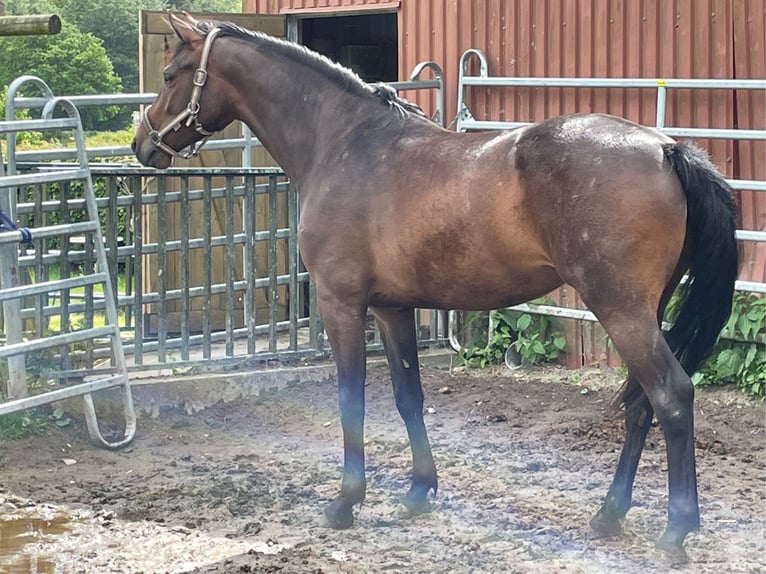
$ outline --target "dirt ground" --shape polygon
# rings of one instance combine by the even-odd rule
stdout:
[[[587,523],[599,506],[613,474],[622,440],[621,423],[604,417],[618,380],[616,371],[573,372],[557,368],[485,371],[423,368],[428,427],[441,482],[432,513],[411,519],[402,515],[397,499],[406,492],[411,462],[405,431],[394,406],[387,370],[377,364],[369,368],[366,435],[368,494],[352,529],[336,532],[321,525],[321,508],[338,490],[342,455],[335,382],[327,377],[188,413],[182,408],[160,410],[160,417],[141,416],[135,442],[126,451],[110,452],[92,447],[80,422],[47,434],[0,445],[0,573],[271,573],[445,573],[662,572],[670,569],[653,553],[653,544],[664,528],[667,501],[664,443],[657,428],[652,428],[638,473],[633,507],[625,522],[623,536],[610,540],[594,540]],[[691,563],[672,571],[693,573],[766,572],[766,406],[731,389],[697,391],[696,438],[702,529],[686,539]]]

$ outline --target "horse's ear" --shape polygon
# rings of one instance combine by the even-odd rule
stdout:
[[[168,23],[182,42],[190,43],[201,38],[200,34],[195,27],[197,21],[191,16],[187,12],[183,12],[183,17],[179,17],[171,12],[168,12]]]
[[[169,44],[167,35],[163,35],[164,45],[164,59],[166,67],[170,63],[173,55]]]

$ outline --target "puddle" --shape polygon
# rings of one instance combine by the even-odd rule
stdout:
[[[39,550],[40,543],[45,543],[55,536],[69,531],[69,517],[60,513],[53,513],[46,517],[17,514],[0,515],[0,574],[57,574],[61,571],[56,566],[55,560]]]
[[[214,533],[171,525],[167,526],[149,521],[126,521],[115,518],[111,512],[69,507],[36,504],[18,499],[6,505],[0,492],[0,574],[53,574],[119,572],[164,572],[175,574],[223,561],[231,557],[252,552],[274,554],[291,546],[275,543],[268,537],[249,537],[245,540],[230,539],[224,532]]]

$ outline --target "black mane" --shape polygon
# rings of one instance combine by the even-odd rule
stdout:
[[[229,36],[247,40],[260,45],[267,45],[279,53],[291,59],[308,65],[335,81],[338,85],[347,91],[361,95],[373,96],[396,111],[399,115],[406,116],[411,113],[419,116],[426,117],[424,113],[420,107],[398,96],[395,89],[383,83],[367,84],[357,74],[324,56],[297,44],[276,38],[260,32],[248,30],[230,22],[221,22],[209,20],[196,22],[195,29],[204,39],[212,29],[217,28],[221,29],[220,36]]]

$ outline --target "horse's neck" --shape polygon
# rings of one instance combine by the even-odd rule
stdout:
[[[359,121],[369,121],[371,113],[385,113],[386,107],[374,105],[375,101],[365,101],[364,97],[339,87],[333,79],[323,76],[321,72],[283,57],[278,60],[267,58],[259,50],[253,58],[243,57],[241,61],[247,61],[246,67],[238,69],[241,109],[238,114],[290,177],[297,183],[310,172],[317,163],[332,161],[332,153],[345,148],[344,143],[354,131],[353,126]],[[276,69],[276,74],[263,71]]]

